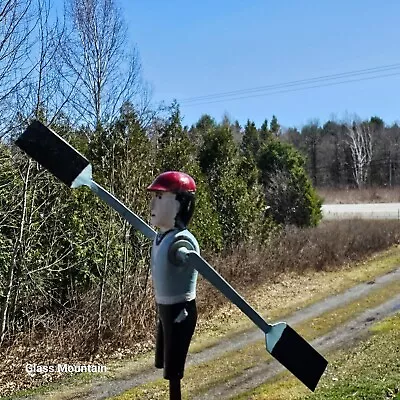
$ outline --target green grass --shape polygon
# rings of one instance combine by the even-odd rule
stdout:
[[[235,400],[338,400],[346,399],[369,400],[384,400],[393,399],[400,400],[400,313],[373,326],[370,330],[371,335],[352,347],[332,352],[328,356],[330,362],[328,370],[321,380],[316,392],[311,394],[295,379],[283,373],[276,381],[262,385],[254,390],[235,397]]]

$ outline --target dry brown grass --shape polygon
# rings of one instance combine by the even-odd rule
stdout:
[[[381,203],[400,202],[400,187],[383,188],[381,187],[365,188],[361,189],[351,188],[336,189],[330,188],[321,188],[317,189],[318,194],[323,198],[325,204],[337,204],[360,203]]]
[[[0,394],[10,393],[18,389],[40,385],[60,377],[48,374],[29,379],[24,369],[26,363],[50,364],[67,362],[69,364],[87,362],[104,364],[106,360],[135,355],[152,348],[155,318],[154,303],[151,290],[146,295],[136,296],[129,295],[129,302],[122,313],[117,312],[118,300],[109,296],[104,311],[105,327],[102,332],[102,340],[98,341],[96,321],[96,289],[83,298],[80,307],[67,314],[53,315],[44,322],[45,329],[20,336],[0,353]],[[355,220],[351,221],[333,221],[321,223],[317,228],[302,229],[289,227],[263,245],[255,243],[242,244],[229,255],[205,257],[237,290],[245,295],[267,281],[278,281],[289,273],[302,275],[311,270],[316,271],[336,269],[368,257],[373,253],[388,248],[394,244],[400,243],[400,223],[396,221],[376,221]],[[220,293],[201,280],[198,289],[200,319],[204,319],[228,301]]]
[[[396,221],[391,221],[345,220],[347,221],[329,221],[321,223],[318,227],[303,229],[292,227],[288,227],[279,235],[275,237],[268,243],[261,246],[254,244],[242,245],[232,254],[226,257],[214,257],[211,262],[234,287],[240,290],[248,291],[264,282],[277,280],[286,273],[294,273],[303,274],[308,270],[331,270],[364,259],[373,253],[380,251],[400,242],[400,223]],[[199,297],[208,299],[203,304],[202,312],[206,313],[215,311],[226,299],[216,290],[210,290],[208,284],[206,290],[199,284]]]

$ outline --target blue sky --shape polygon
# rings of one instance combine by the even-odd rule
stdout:
[[[400,63],[400,5],[400,1],[342,0],[320,1],[302,0],[271,1],[207,0],[198,1],[168,0],[116,0],[121,7],[129,29],[129,39],[136,44],[141,56],[145,79],[153,85],[154,99],[169,102],[174,98],[181,99],[281,83]],[[282,126],[300,126],[316,118],[322,123],[330,118],[343,119],[348,114],[356,113],[363,119],[377,114],[389,124],[400,120],[400,75],[389,77],[237,100],[191,106],[182,104],[181,108],[185,125],[195,123],[202,114],[208,113],[219,121],[225,113],[243,124],[250,118],[258,125],[275,114]],[[400,73],[398,68],[390,73]]]

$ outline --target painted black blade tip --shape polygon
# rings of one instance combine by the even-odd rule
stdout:
[[[290,326],[286,326],[279,340],[278,340],[271,353],[277,360],[291,372],[311,390],[314,391],[319,381],[327,366],[328,361],[319,353],[303,338],[295,331]]]
[[[89,165],[89,161],[75,149],[53,131],[39,121],[34,120],[20,136],[15,142],[18,147],[68,186],[70,187],[74,181],[85,168]]]

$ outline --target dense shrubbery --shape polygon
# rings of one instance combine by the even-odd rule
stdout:
[[[304,160],[291,146],[281,143],[268,129],[265,123],[260,131],[250,121],[244,130],[226,120],[219,124],[206,115],[191,129],[182,126],[179,108],[174,102],[165,118],[154,119],[145,129],[129,103],[122,108],[119,119],[110,126],[98,125],[95,130],[81,129],[64,121],[53,125],[54,129],[88,157],[94,168],[94,179],[116,195],[124,204],[147,219],[149,197],[145,189],[155,176],[165,170],[182,170],[194,176],[198,186],[197,203],[192,229],[200,241],[203,253],[208,254],[231,250],[243,242],[264,243],[280,224],[288,223],[301,226],[314,226],[320,218],[320,203],[304,171]],[[132,322],[128,312],[134,303],[137,308],[149,307],[150,290],[148,265],[150,243],[86,188],[70,190],[11,145],[2,143],[1,147],[0,194],[2,205],[0,212],[1,274],[1,292],[0,327],[3,341],[9,341],[19,332],[27,330],[34,334],[49,330],[48,318],[57,313],[80,312],[87,292],[91,290],[90,337],[93,352],[111,332],[110,327],[118,323],[118,330],[124,331]],[[118,321],[110,321],[104,311],[108,306],[118,311]]]

